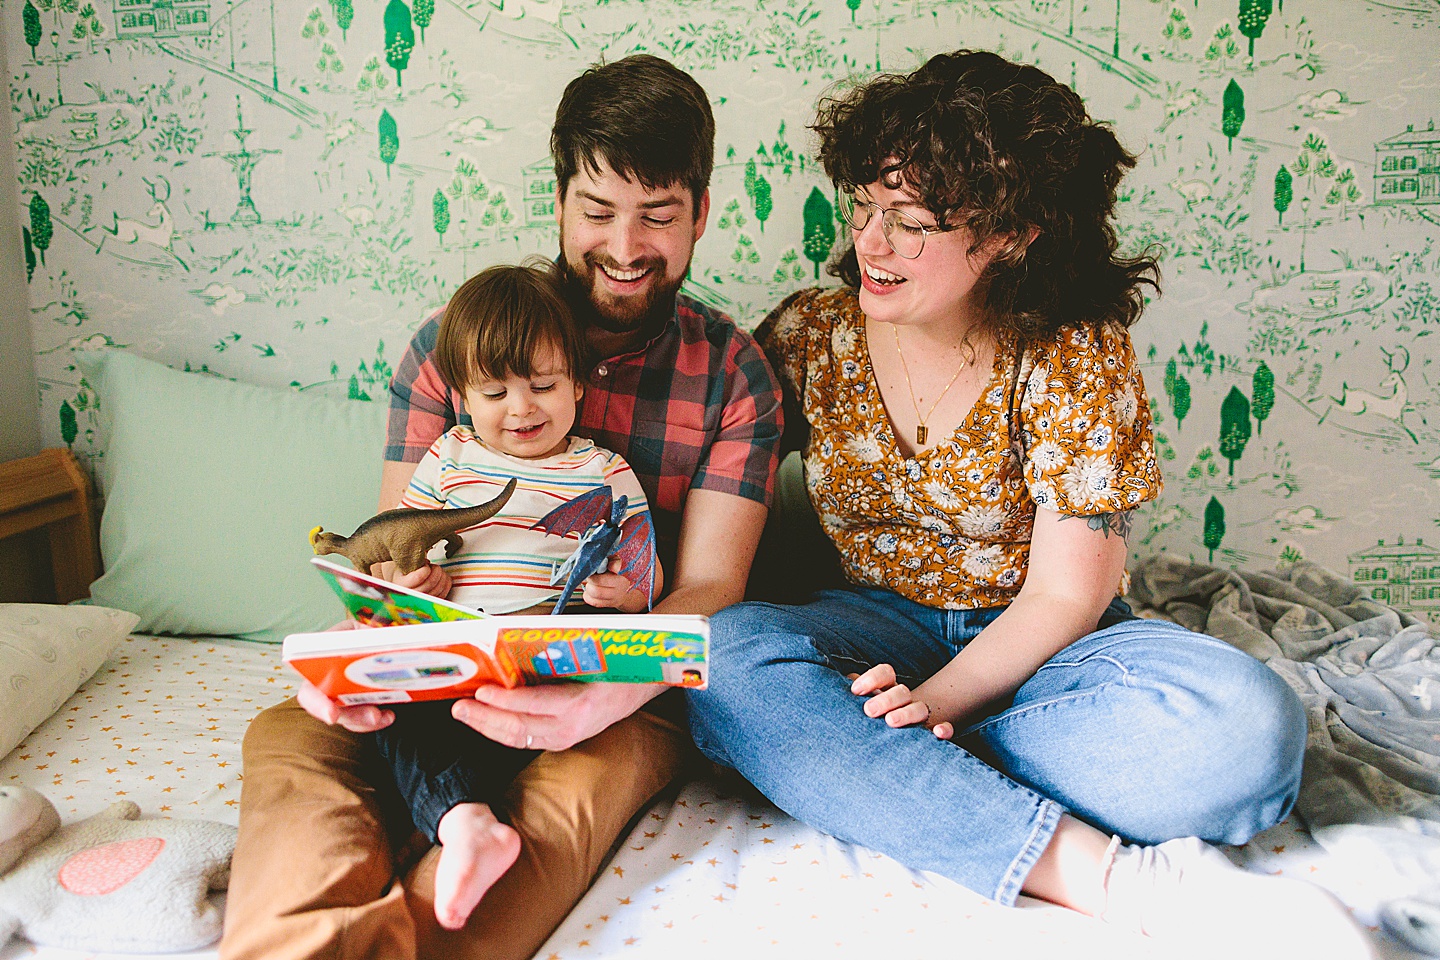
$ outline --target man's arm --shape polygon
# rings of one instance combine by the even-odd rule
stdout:
[[[655,607],[656,613],[711,615],[741,599],[768,512],[764,504],[751,499],[704,489],[693,489],[688,493],[682,518],[671,591]]]
[[[391,510],[398,505],[419,464],[387,460],[383,463],[379,503],[379,511]]]
[[[471,699],[456,700],[451,715],[496,742],[517,748],[562,750],[591,737],[634,712],[667,688],[663,685],[594,683],[504,689],[496,686],[482,686]],[[764,504],[733,495],[698,489],[689,491],[682,520],[672,590],[655,608],[656,613],[709,615],[740,600],[767,515]]]

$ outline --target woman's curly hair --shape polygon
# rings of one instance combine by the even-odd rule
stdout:
[[[1013,63],[991,53],[964,50],[936,56],[910,75],[880,75],[842,94],[822,99],[813,128],[821,137],[821,164],[842,191],[882,180],[891,187],[902,186],[942,222],[967,227],[977,248],[997,237],[1011,237],[992,261],[987,278],[988,323],[1028,338],[1065,326],[1113,321],[1129,326],[1138,319],[1144,304],[1143,285],[1158,291],[1158,264],[1149,254],[1129,259],[1117,255],[1117,238],[1111,222],[1119,181],[1135,161],[1108,128],[1091,120],[1078,94],[1036,67]],[[853,245],[828,270],[854,288],[861,282]]]

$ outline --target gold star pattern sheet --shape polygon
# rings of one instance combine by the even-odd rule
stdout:
[[[1144,938],[1128,936],[1066,910],[1023,898],[1018,909],[1007,910],[943,878],[907,869],[886,856],[822,835],[752,795],[742,796],[710,781],[696,781],[647,812],[581,903],[537,954],[537,960],[718,958],[877,955],[1033,958],[1115,957],[1158,960],[1164,955]],[[0,783],[21,783],[45,792],[68,822],[91,815],[122,798],[137,802],[146,816],[198,818],[237,824],[241,773],[240,745],[246,725],[259,711],[293,694],[297,682],[281,663],[277,646],[223,639],[172,639],[136,635],[125,639],[99,672],[0,764]],[[1395,895],[1392,871],[1359,869],[1352,858],[1341,864],[1291,819],[1229,854],[1252,871],[1302,877],[1334,891],[1370,926],[1380,899]],[[129,955],[39,948],[16,939],[0,948],[0,960],[118,960]],[[1407,960],[1416,956],[1377,932],[1376,947],[1383,960]],[[184,960],[214,960],[214,949],[170,956]]]
[[[173,639],[133,635],[122,642],[94,677],[0,763],[0,783],[23,784],[46,794],[66,822],[96,813],[119,799],[137,802],[144,816],[209,819],[237,825],[241,775],[241,741],[247,725],[259,711],[292,695],[299,681],[281,662],[279,646],[224,639]]]
[[[1052,960],[1056,957],[1158,960],[1175,956],[1145,938],[1127,934],[1063,908],[1022,897],[1017,909],[1006,909],[940,876],[907,869],[887,856],[826,836],[759,800],[737,796],[708,781],[686,784],[672,801],[660,801],[644,816],[583,900],[536,955],[536,960],[589,960],[596,957],[641,960],[825,957],[960,957]],[[1327,868],[1327,854],[1290,820],[1228,854],[1252,871],[1303,877],[1333,890],[1354,908],[1367,901],[1354,882]],[[1388,960],[1418,957],[1374,929],[1374,902],[1354,914],[1372,929],[1379,956]]]
[[[67,823],[93,815],[118,800],[135,801],[145,817],[203,819],[237,825],[241,784],[241,741],[247,725],[259,711],[292,695],[299,679],[282,666],[279,646],[227,639],[163,638],[135,635],[123,640],[100,670],[55,713],[0,762],[0,784],[24,784],[47,795]],[[131,955],[72,951],[32,945],[17,938],[0,947],[0,960],[112,960]],[[214,960],[213,949],[166,957]]]

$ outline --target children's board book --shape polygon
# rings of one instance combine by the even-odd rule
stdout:
[[[383,627],[422,623],[480,619],[487,615],[482,612],[415,591],[326,560],[321,557],[311,557],[311,562],[338,596],[350,617],[367,626]]]
[[[327,695],[345,705],[398,703],[463,697],[487,682],[508,687],[569,680],[647,683],[703,688],[708,680],[708,618],[697,616],[600,614],[486,616],[316,558],[315,562],[358,621],[381,628],[290,635],[283,643],[282,659]]]

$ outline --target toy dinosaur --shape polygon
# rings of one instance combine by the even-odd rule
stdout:
[[[431,509],[399,508],[385,511],[365,521],[348,537],[326,532],[319,525],[310,531],[309,539],[316,555],[338,553],[346,557],[358,571],[368,573],[373,564],[394,560],[399,574],[407,574],[426,565],[429,550],[443,538],[447,558],[453,556],[461,545],[460,531],[477,525],[489,519],[501,510],[514,492],[517,480],[511,479],[499,495],[485,503],[466,508]]]
[[[647,591],[647,607],[653,605],[655,563],[656,559],[654,530],[648,510],[626,520],[628,501],[625,495],[613,500],[610,486],[600,486],[556,508],[531,526],[559,536],[579,531],[582,535],[577,550],[551,574],[551,586],[564,580],[565,586],[551,613],[562,614],[575,588],[588,577],[606,568],[612,556],[622,561],[620,574],[630,579],[634,588]]]

